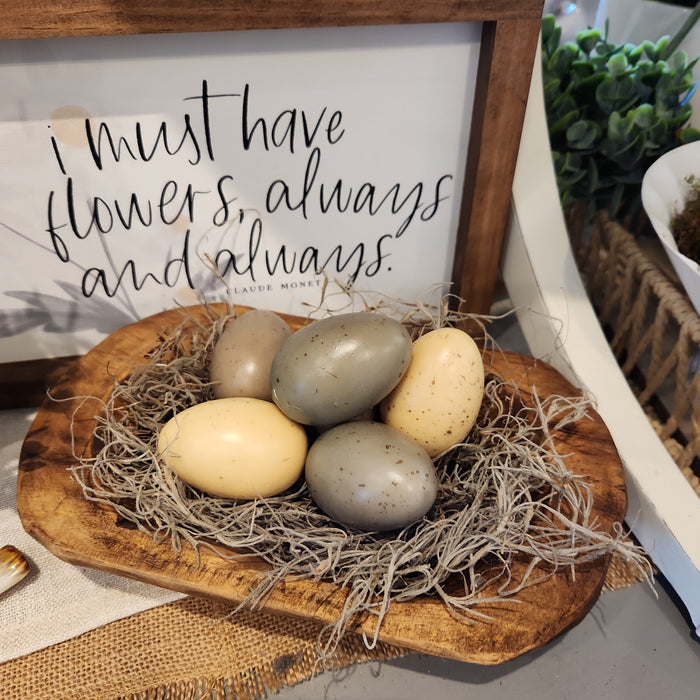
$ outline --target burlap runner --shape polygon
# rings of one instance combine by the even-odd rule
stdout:
[[[316,643],[320,628],[315,623],[280,616],[274,613],[242,611],[227,619],[229,605],[191,597],[140,613],[0,666],[0,696],[6,700],[191,700],[205,697],[211,700],[257,700],[282,687],[296,685],[324,669],[317,667]],[[381,643],[373,650],[367,650],[360,636],[348,634],[342,642],[327,669],[338,669],[357,663],[394,658],[408,654],[409,650]],[[605,590],[617,589],[639,581],[639,571],[614,557],[605,580]]]
[[[191,597],[146,611],[86,633],[78,637],[0,666],[1,696],[7,700],[111,700],[116,698],[185,700],[192,698],[239,698],[249,700],[262,697],[284,685],[292,685],[313,676],[316,658],[315,647],[319,629],[315,624],[268,613],[242,611],[232,619],[224,619],[230,608],[223,604]],[[405,654],[404,650],[381,644],[373,651],[366,650],[360,637],[350,634],[341,644],[329,668],[341,668],[352,663],[391,658]]]

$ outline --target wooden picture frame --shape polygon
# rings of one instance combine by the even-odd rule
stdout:
[[[3,20],[0,26],[0,40],[89,36],[370,25],[464,22],[482,22],[482,33],[464,182],[452,275],[454,295],[466,301],[469,310],[481,314],[489,310],[495,286],[510,202],[511,188],[542,15],[543,0],[508,0],[444,2],[427,0],[204,0],[195,5],[184,0],[56,0],[52,2],[2,3]],[[0,364],[0,408],[34,405],[45,393],[48,377],[55,376],[71,357]]]

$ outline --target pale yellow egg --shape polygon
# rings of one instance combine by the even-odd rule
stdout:
[[[414,342],[412,357],[407,371],[396,387],[380,404],[380,413],[382,421],[400,430],[424,447],[431,457],[435,457],[454,445],[464,441],[476,421],[482,402],[484,390],[484,368],[480,350],[469,334],[456,328],[441,328],[426,333]]]
[[[158,439],[158,451],[163,460],[183,481],[210,494],[235,499],[250,499],[277,495],[292,486],[302,474],[308,446],[305,429],[288,418],[271,402],[247,397],[232,397],[203,402],[178,413],[163,426]]]

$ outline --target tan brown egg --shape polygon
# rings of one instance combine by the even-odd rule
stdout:
[[[214,385],[214,394],[218,398],[241,396],[266,400],[271,399],[269,378],[271,364],[278,350],[291,333],[290,327],[280,316],[270,310],[254,309],[241,315],[229,323],[216,342],[211,354],[209,376]]]

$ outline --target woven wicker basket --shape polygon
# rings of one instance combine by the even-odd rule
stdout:
[[[575,211],[570,213],[567,218],[575,256],[588,294],[622,371],[656,431],[683,473],[700,497],[700,319],[690,303],[661,249],[645,245],[620,223],[610,219],[605,212],[599,213],[586,236]]]

